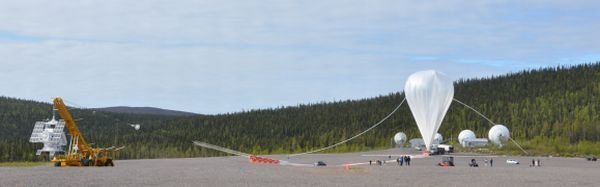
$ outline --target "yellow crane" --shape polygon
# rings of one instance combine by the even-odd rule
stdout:
[[[71,137],[69,143],[68,149],[64,156],[57,156],[52,159],[56,166],[114,166],[113,159],[116,152],[124,147],[114,148],[116,147],[102,148],[93,148],[88,145],[85,139],[79,130],[78,127],[73,119],[66,106],[60,97],[58,97],[53,100],[54,106],[62,119],[63,119]]]

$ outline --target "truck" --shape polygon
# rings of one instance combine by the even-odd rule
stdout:
[[[431,149],[429,154],[432,155],[443,155],[449,153],[453,153],[454,149],[455,148],[451,145],[441,144],[434,144]]]
[[[439,148],[443,148],[446,153],[453,153],[454,151],[454,147],[451,145],[444,144],[440,144],[436,146]]]
[[[56,155],[52,160],[55,166],[59,167],[70,166],[114,166],[113,160],[115,156],[115,152],[124,148],[122,147],[117,148],[114,146],[107,148],[93,148],[88,145],[85,139],[63,101],[59,96],[53,100],[54,107],[58,112],[68,130],[70,138],[68,147],[64,155]]]

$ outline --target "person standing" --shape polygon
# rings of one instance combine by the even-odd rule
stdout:
[[[403,164],[405,160],[405,156],[401,156],[400,159],[400,166],[403,166]]]
[[[493,167],[493,158],[491,158],[490,161],[490,167]]]

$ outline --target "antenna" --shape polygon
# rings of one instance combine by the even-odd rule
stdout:
[[[57,109],[53,106],[52,113],[52,121],[56,121],[56,117],[55,119]]]
[[[53,157],[55,153],[64,153],[64,146],[66,146],[66,137],[64,131],[65,122],[62,120],[57,121],[55,113],[56,109],[53,108],[52,120],[42,121],[37,121],[34,126],[29,142],[34,143],[43,143],[43,148],[36,151],[36,155],[40,155],[43,153],[48,153],[49,157]]]

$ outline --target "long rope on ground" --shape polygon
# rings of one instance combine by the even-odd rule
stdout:
[[[496,123],[495,123],[487,117],[477,110],[470,106],[460,101],[455,98],[453,100],[460,104],[461,104],[466,107],[477,113],[479,115],[485,119],[491,124],[490,126],[496,125]],[[510,140],[522,151],[526,154],[530,154],[522,148],[512,137],[509,137]]]
[[[251,155],[241,152],[237,151],[222,147],[211,144],[204,142],[197,141],[193,141],[194,144],[198,146],[202,147],[219,151],[235,155],[240,156],[247,157]]]
[[[289,155],[288,157],[294,157],[319,152],[330,149],[345,143],[354,139],[364,134],[373,129],[381,124],[394,114],[402,105],[406,100],[406,98],[404,98],[401,102],[394,110],[381,120],[369,128],[362,132],[352,137],[332,145],[322,148],[306,152],[302,153]]]

